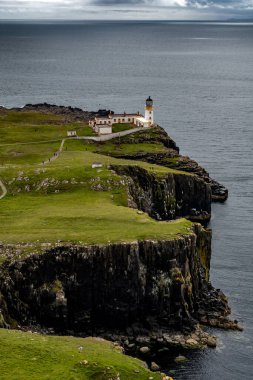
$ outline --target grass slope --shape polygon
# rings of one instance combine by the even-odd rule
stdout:
[[[32,243],[31,251],[34,252],[33,245],[58,241],[91,244],[149,239],[172,239],[181,234],[188,234],[192,223],[184,219],[168,222],[158,222],[152,219],[146,214],[127,207],[127,186],[124,179],[108,169],[108,164],[121,165],[139,165],[158,176],[165,176],[176,171],[143,162],[129,161],[110,157],[110,151],[119,147],[109,142],[100,146],[80,141],[67,140],[60,158],[43,165],[41,161],[46,161],[59,149],[62,138],[66,138],[67,130],[76,129],[79,136],[92,134],[90,128],[82,123],[66,124],[60,116],[39,114],[35,112],[22,112],[0,111],[0,178],[7,187],[8,193],[0,202],[0,243],[14,244],[21,243]],[[0,329],[0,380],[41,380],[48,379],[75,380],[84,379],[103,380],[162,379],[159,373],[151,373],[139,360],[124,356],[113,344],[100,339],[90,338],[84,339],[69,337],[57,337]],[[127,153],[140,149],[158,151],[163,148],[158,144],[145,144],[141,149],[139,145],[126,144],[120,147]],[[103,166],[97,170],[92,168],[93,162],[100,162]],[[0,257],[0,262],[4,261],[6,257]],[[116,126],[117,130],[121,130],[122,126]]]
[[[88,244],[138,240],[147,239],[172,239],[178,234],[188,234],[191,222],[182,219],[171,222],[157,222],[144,213],[140,214],[136,209],[127,208],[127,194],[125,184],[121,177],[111,172],[107,167],[107,163],[129,164],[133,165],[134,161],[120,160],[100,155],[91,152],[73,151],[68,149],[56,160],[43,166],[35,165],[21,166],[22,171],[9,167],[0,171],[1,175],[4,179],[9,192],[5,198],[1,200],[0,219],[4,221],[0,234],[0,240],[5,243],[12,243],[44,241],[53,242],[59,240],[88,243]],[[153,166],[141,162],[140,165],[160,175],[164,175],[171,170],[165,168]],[[92,169],[92,163],[98,161],[105,165],[100,169]]]
[[[158,176],[166,176],[170,173],[178,173],[177,171],[163,167],[142,162],[114,158],[107,155],[94,152],[94,144],[85,144],[79,140],[67,140],[62,153],[55,161],[42,165],[42,161],[46,160],[59,149],[60,141],[40,144],[23,144],[25,137],[35,142],[50,138],[49,131],[53,130],[54,137],[62,137],[68,128],[58,116],[37,114],[33,112],[28,113],[8,112],[0,115],[0,131],[5,142],[14,139],[16,129],[20,129],[16,136],[17,145],[7,145],[0,147],[0,177],[6,186],[8,191],[7,196],[1,199],[0,218],[1,225],[0,238],[1,243],[35,243],[65,241],[90,244],[151,239],[171,239],[180,234],[188,234],[192,223],[183,219],[171,222],[158,222],[152,219],[146,214],[127,207],[127,187],[124,179],[108,169],[108,164],[121,165],[138,165]],[[93,162],[100,162],[104,167],[97,169],[91,168]],[[60,124],[48,126],[49,121]],[[35,133],[35,124],[37,129]]]
[[[47,336],[33,333],[0,329],[0,376],[1,380],[47,380],[51,379],[72,380],[92,380],[115,380],[120,378],[120,380],[147,380],[151,377],[155,380],[162,379],[161,375],[157,373],[152,373],[146,368],[140,360],[128,357],[124,355],[111,343],[98,338],[81,338],[67,337]]]
[[[113,124],[112,128],[112,132],[114,133],[123,131],[128,130],[133,128],[137,128],[135,127],[137,126],[132,123],[117,123]]]
[[[92,129],[85,123],[78,122],[74,123],[65,122],[64,118],[57,115],[53,115],[40,113],[34,111],[26,112],[2,111],[0,113],[0,134],[1,138],[0,143],[0,147],[7,144],[30,143],[52,140],[60,140],[66,137],[68,130],[76,130],[79,136],[89,136],[93,135]]]

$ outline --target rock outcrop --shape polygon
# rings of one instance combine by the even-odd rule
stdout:
[[[185,156],[181,156],[179,153],[179,149],[176,144],[167,134],[163,128],[157,126],[149,133],[143,131],[130,135],[126,136],[121,139],[122,144],[160,143],[167,149],[163,152],[156,153],[154,152],[145,152],[141,151],[141,145],[140,147],[140,152],[131,154],[118,151],[111,154],[115,157],[137,160],[159,165],[174,169],[183,171],[194,174],[201,179],[208,185],[211,187],[212,201],[217,202],[224,202],[228,197],[228,190],[223,186],[209,176],[208,172],[195,161]]]
[[[114,165],[110,167],[118,174],[123,175],[127,178],[130,200],[130,206],[135,207],[147,213],[153,218],[159,220],[170,220],[179,217],[186,217],[194,221],[208,222],[211,216],[211,188],[204,181],[196,176],[177,173],[159,174],[147,170],[138,166],[124,166]]]
[[[63,332],[70,331],[87,335],[93,334],[107,336],[110,331],[115,335],[117,331],[132,336],[143,332],[147,334],[157,331],[168,331],[172,329],[190,332],[198,320],[212,321],[212,325],[221,318],[227,321],[228,308],[227,301],[222,292],[214,290],[209,282],[209,273],[211,250],[211,233],[196,224],[193,231],[187,235],[166,241],[147,241],[91,246],[77,246],[65,245],[52,247],[40,254],[33,254],[17,260],[9,260],[2,264],[0,279],[1,309],[6,324],[12,325],[14,321],[22,325],[37,324]],[[6,256],[9,247],[1,246],[1,254]],[[212,295],[212,302],[205,302]]]
[[[85,111],[82,109],[76,107],[66,106],[62,106],[50,104],[46,103],[31,104],[27,104],[21,108],[14,108],[8,109],[13,111],[20,112],[27,112],[31,111],[36,112],[52,115],[58,115],[62,117],[67,122],[77,122],[75,121],[87,122],[91,119],[95,118],[95,116],[99,114],[99,111],[94,112],[92,111]],[[0,112],[5,112],[8,108],[0,107]],[[55,120],[54,123],[57,124],[57,120]]]
[[[145,358],[149,355],[154,360],[154,354],[176,346],[187,348],[216,345],[216,340],[207,334],[199,327],[199,323],[217,327],[239,329],[237,322],[227,319],[230,312],[225,295],[219,290],[213,288],[209,280],[211,253],[211,231],[198,224],[193,224],[189,234],[159,241],[148,240],[129,243],[116,243],[104,245],[84,245],[61,243],[42,247],[40,253],[33,252],[32,243],[26,255],[22,247],[0,245],[0,256],[6,260],[0,265],[0,327],[37,326],[62,333],[89,335],[96,335],[120,342],[127,352]],[[171,220],[180,217],[187,217],[193,221],[208,222],[211,215],[211,201],[225,201],[228,193],[224,187],[209,177],[208,173],[195,162],[186,157],[180,156],[178,147],[162,128],[156,127],[149,130],[123,137],[121,143],[160,143],[165,149],[158,153],[143,152],[127,154],[115,150],[111,155],[150,163],[181,170],[187,173],[148,170],[136,165],[111,165],[112,170],[123,177],[128,186],[128,200],[130,206],[147,213],[156,220]],[[97,114],[70,107],[53,106],[46,104],[28,105],[19,111],[36,111],[64,115],[66,121],[87,120]]]

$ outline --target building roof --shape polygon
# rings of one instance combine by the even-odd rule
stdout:
[[[106,120],[110,118],[125,117],[129,117],[144,116],[139,113],[133,113],[131,114],[123,113],[121,114],[111,114],[107,116],[96,116],[96,119]]]
[[[112,117],[133,117],[141,115],[137,113],[131,114],[124,113],[122,114],[113,114]]]

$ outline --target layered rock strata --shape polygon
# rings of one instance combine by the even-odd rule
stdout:
[[[0,267],[0,327],[17,326],[39,326],[56,332],[86,335],[98,335],[121,343],[127,352],[138,356],[149,355],[179,346],[185,348],[196,348],[203,345],[214,346],[217,342],[199,327],[199,323],[217,327],[239,329],[237,321],[229,321],[228,316],[230,312],[226,298],[222,292],[213,288],[209,281],[209,275],[211,252],[211,232],[196,224],[187,235],[176,237],[170,240],[152,241],[153,240],[103,245],[83,245],[57,244],[49,246],[39,254],[34,251],[27,255],[22,252],[24,247],[10,246],[0,246],[0,256],[7,259]],[[224,201],[228,194],[225,188],[209,177],[208,173],[195,162],[179,155],[179,149],[162,128],[156,126],[151,133],[142,132],[127,136],[120,142],[124,143],[159,142],[165,147],[165,152],[124,154],[114,151],[113,156],[144,161],[189,172],[191,174],[175,173],[158,174],[136,166],[111,166],[114,171],[125,177],[128,187],[129,205],[147,213],[153,218],[159,220],[168,220],[184,216],[194,220],[208,222],[211,214],[211,201]],[[66,120],[87,120],[96,114],[69,107],[61,107],[44,104],[35,106],[27,105],[23,110],[36,110],[41,112],[65,115]]]
[[[43,254],[32,254],[25,258],[7,260],[1,267],[0,284],[0,297],[2,318],[5,324],[38,325],[64,332],[79,333],[86,335],[94,335],[107,336],[113,334],[136,338],[140,336],[156,336],[158,340],[162,334],[177,330],[186,335],[193,331],[199,320],[218,325],[221,319],[229,323],[227,317],[229,310],[226,299],[222,292],[214,290],[209,282],[209,273],[211,249],[211,232],[205,230],[199,225],[195,225],[193,231],[189,231],[189,235],[181,236],[173,240],[159,241],[142,241],[138,242],[88,246],[77,246],[65,245],[48,248]],[[1,246],[1,255],[6,255],[6,251],[15,253],[15,248]],[[211,296],[212,302],[205,302]]]
[[[138,166],[124,166],[114,165],[110,167],[118,174],[125,176],[127,180],[129,192],[129,206],[137,208],[147,213],[153,218],[157,220],[169,220],[181,217],[187,217],[193,221],[208,222],[211,216],[211,188],[201,179],[195,176],[176,173],[170,173],[161,175],[147,170]]]
[[[178,170],[184,171],[195,175],[206,183],[211,189],[212,201],[217,202],[224,202],[228,197],[228,190],[221,184],[209,176],[208,172],[195,161],[185,156],[181,156],[179,153],[179,149],[176,144],[167,134],[163,128],[156,126],[151,133],[143,131],[130,135],[126,136],[121,139],[121,143],[126,144],[141,144],[146,142],[151,144],[154,143],[160,143],[167,149],[163,152],[156,153],[144,152],[141,151],[141,145],[140,147],[140,152],[131,154],[118,151],[111,154],[115,157],[137,160],[159,165]]]

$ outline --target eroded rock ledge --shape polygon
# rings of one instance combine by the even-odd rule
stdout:
[[[171,220],[180,217],[185,217],[193,221],[207,223],[211,217],[211,188],[203,180],[193,176],[177,173],[170,173],[158,175],[138,166],[114,165],[110,167],[118,174],[125,176],[127,180],[129,192],[129,206],[143,211],[147,213],[153,218],[157,220]]]
[[[129,350],[139,350],[145,339],[150,342],[150,351],[160,346],[165,347],[179,345],[185,346],[214,345],[214,341],[198,327],[198,322],[229,328],[237,328],[237,323],[229,321],[227,317],[230,311],[225,297],[222,292],[214,289],[209,282],[209,274],[211,250],[211,232],[196,224],[188,235],[180,236],[174,240],[160,241],[145,241],[92,246],[62,245],[49,247],[45,252],[15,259],[15,246],[1,246],[1,254],[10,258],[1,265],[0,286],[0,307],[2,315],[2,324],[14,326],[18,324],[23,326],[38,325],[48,328],[52,328],[57,332],[86,335],[96,335],[120,341]]]
[[[167,134],[164,129],[157,125],[153,130],[152,134],[143,131],[130,135],[126,136],[121,139],[121,144],[138,144],[147,142],[148,143],[161,143],[166,149],[166,151],[157,153],[153,152],[144,152],[140,150],[138,153],[126,154],[123,152],[112,152],[112,156],[116,157],[143,161],[183,171],[194,174],[205,182],[205,183],[211,187],[212,201],[217,202],[225,202],[228,197],[228,190],[221,184],[209,176],[208,172],[195,161],[186,156],[181,156],[179,153],[179,149],[174,141]]]
[[[227,319],[230,312],[226,298],[222,292],[213,288],[209,281],[209,275],[211,251],[211,232],[196,224],[188,235],[180,236],[172,240],[144,241],[93,246],[62,244],[50,245],[39,254],[35,251],[26,256],[22,251],[22,247],[12,246],[0,246],[0,256],[8,259],[0,266],[0,327],[19,326],[44,329],[60,333],[79,334],[84,336],[97,335],[120,343],[128,353],[143,357],[150,356],[174,347],[195,348],[205,345],[216,346],[216,340],[201,329],[199,324],[225,328],[239,329],[237,322]],[[144,131],[124,137],[121,141],[122,144],[145,142],[159,143],[165,147],[165,151],[158,153],[143,152],[128,154],[114,151],[111,155],[135,160],[139,160],[185,171],[195,175],[179,173],[168,173],[160,176],[137,166],[113,166],[112,169],[127,179],[131,206],[148,213],[153,218],[159,220],[168,220],[183,216],[200,221],[209,221],[211,213],[211,201],[224,201],[228,194],[225,188],[209,177],[208,173],[195,162],[186,157],[180,156],[178,147],[162,128],[156,127],[151,134]],[[44,104],[35,106],[27,105],[23,111],[34,110],[64,115],[67,120],[87,120],[96,114],[69,107],[60,107]]]

